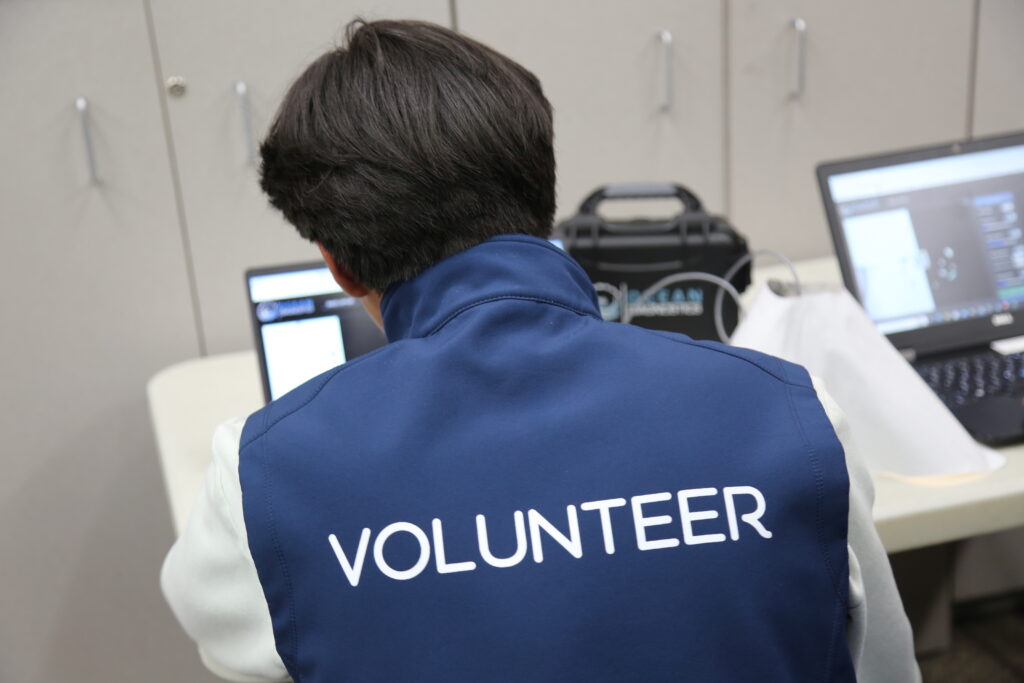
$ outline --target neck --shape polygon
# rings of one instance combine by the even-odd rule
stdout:
[[[371,290],[364,296],[358,299],[376,325],[382,330],[384,329],[381,306],[382,304],[382,297],[381,293],[375,290]]]

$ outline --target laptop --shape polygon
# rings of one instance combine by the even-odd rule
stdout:
[[[266,401],[274,400],[323,372],[371,351],[386,343],[385,337],[359,302],[341,291],[323,261],[248,270],[245,274],[264,394]]]
[[[994,445],[1024,440],[1024,354],[995,352],[992,343],[1024,334],[1024,132],[819,165],[817,175],[844,282],[882,333],[906,356],[920,375],[978,441]]]
[[[387,339],[359,302],[342,291],[323,262],[314,262],[250,269],[245,274],[252,321],[265,401],[269,402],[328,370],[384,345]],[[564,250],[562,239],[550,239],[552,244]]]

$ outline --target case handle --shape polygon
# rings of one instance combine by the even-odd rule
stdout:
[[[580,206],[579,212],[585,214],[594,214],[599,204],[605,200],[618,199],[677,198],[682,202],[687,212],[698,212],[703,210],[702,204],[698,197],[685,187],[671,183],[641,182],[643,183],[619,183],[606,185],[598,188],[585,199]]]

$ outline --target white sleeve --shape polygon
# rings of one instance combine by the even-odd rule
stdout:
[[[276,649],[269,610],[248,545],[242,510],[241,490],[238,472],[239,446],[244,419],[240,418],[225,423],[216,430],[213,442],[213,460],[206,474],[204,487],[190,514],[186,527],[165,560],[161,574],[161,587],[172,610],[188,635],[197,643],[202,661],[215,675],[234,681],[286,681],[290,679]]]
[[[857,453],[855,442],[842,411],[828,394],[820,380],[812,378],[816,392],[844,448],[850,483],[849,498],[848,548],[850,569],[850,583],[847,637],[858,680],[865,683],[919,683],[921,676],[914,655],[913,637],[886,553],[874,525],[872,514],[874,488],[870,473]]]

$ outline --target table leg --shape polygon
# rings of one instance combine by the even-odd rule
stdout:
[[[952,617],[954,574],[954,544],[950,543],[892,554],[889,558],[900,594],[914,633],[915,652],[918,656],[938,653],[949,648],[952,637]]]

